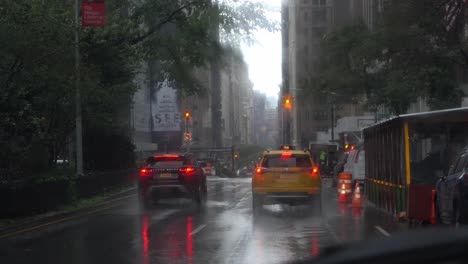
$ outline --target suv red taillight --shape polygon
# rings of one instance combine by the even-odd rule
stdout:
[[[183,176],[187,176],[187,177],[196,175],[196,171],[194,167],[189,166],[187,167],[183,167],[179,169],[179,174]]]
[[[140,177],[142,178],[146,178],[152,175],[154,171],[153,170],[153,169],[146,168],[142,168],[139,173]]]

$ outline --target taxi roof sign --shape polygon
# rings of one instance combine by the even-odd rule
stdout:
[[[280,148],[280,150],[294,150],[294,147],[290,145],[281,145]]]

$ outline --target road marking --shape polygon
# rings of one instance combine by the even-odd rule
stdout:
[[[335,241],[335,242],[339,243],[341,242],[341,238],[340,240],[337,235],[327,222],[328,221],[324,221],[324,225],[325,227],[329,232],[332,236]]]
[[[385,230],[381,227],[379,226],[375,226],[375,230],[376,229],[382,234],[387,237],[388,237],[392,236]]]
[[[203,224],[201,225],[191,232],[190,235],[193,236],[199,232],[207,226],[206,224]]]
[[[7,237],[16,235],[24,233],[30,231],[34,230],[54,224],[81,217],[87,215],[89,215],[104,211],[105,210],[122,205],[120,204],[115,204],[106,207],[98,208],[98,209],[87,212],[80,214],[60,219],[50,222],[46,222],[46,223],[34,226],[28,228],[15,231],[5,234],[0,236],[0,239]],[[107,204],[113,202],[119,201],[130,197],[135,196],[135,194],[131,194],[133,195],[130,195],[119,198],[109,201],[103,203],[103,204]]]

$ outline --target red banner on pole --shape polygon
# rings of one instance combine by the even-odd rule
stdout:
[[[105,26],[106,19],[105,6],[104,0],[83,0],[82,3],[82,26],[89,27],[101,27]]]

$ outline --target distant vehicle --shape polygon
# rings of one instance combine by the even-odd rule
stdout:
[[[208,160],[200,160],[198,162],[203,171],[206,177],[207,176],[215,176],[216,174],[216,170],[214,166],[213,167],[213,162]]]
[[[252,182],[253,202],[253,208],[254,212],[258,212],[261,208],[263,204],[273,200],[283,201],[289,203],[294,203],[298,202],[305,203],[311,203],[315,205],[320,205],[320,201],[321,181],[319,169],[312,159],[309,151],[293,150],[274,150],[270,151],[265,151],[259,165],[256,169]]]
[[[445,224],[468,224],[468,148],[465,148],[465,150],[459,154],[450,168],[447,176],[442,175],[436,184],[436,196],[435,200],[436,206],[436,211],[439,222]]]
[[[352,177],[352,187],[354,188],[356,181],[359,181],[361,185],[363,185],[365,178],[365,150],[363,149],[356,149],[354,150],[353,150],[348,153],[348,157],[346,162],[344,165],[344,169],[343,171],[351,173]]]
[[[348,159],[348,154],[347,152],[343,152],[337,162],[333,170],[333,176],[332,174],[333,182],[333,187],[336,187],[339,173],[343,172],[344,168],[345,165]]]
[[[236,171],[238,172],[236,173],[238,177],[252,177],[253,175],[253,169],[250,168],[246,166],[244,166],[244,167]]]
[[[148,208],[152,202],[159,198],[186,197],[193,199],[197,204],[201,204],[206,197],[207,189],[206,182],[206,178],[202,170],[195,161],[185,156],[166,154],[149,157],[140,171],[138,185],[139,197],[143,207]]]

